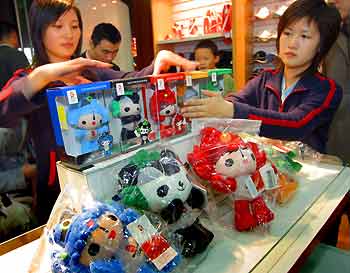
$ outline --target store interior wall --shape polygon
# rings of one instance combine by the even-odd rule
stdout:
[[[90,37],[94,27],[98,24],[103,22],[107,23],[111,23],[117,27],[121,33],[122,39],[121,47],[117,56],[114,61],[117,64],[125,71],[129,71],[133,70],[133,59],[131,53],[131,29],[129,13],[129,8],[124,2],[117,0],[112,1],[110,0],[77,0],[76,3],[80,10],[82,15],[84,28],[83,31],[83,51],[87,48]]]

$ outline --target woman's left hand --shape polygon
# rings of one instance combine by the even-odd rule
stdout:
[[[233,118],[234,114],[234,106],[232,102],[227,101],[217,92],[206,91],[202,90],[202,94],[209,98],[197,99],[192,99],[184,103],[184,107],[181,109],[181,113],[188,118],[202,118],[206,117],[227,118]]]
[[[172,66],[179,66],[185,71],[192,71],[196,69],[199,65],[199,63],[197,62],[190,61],[170,51],[166,50],[161,50],[157,55],[154,61],[154,68],[153,75],[156,75],[161,73],[162,72],[167,72],[171,65]]]

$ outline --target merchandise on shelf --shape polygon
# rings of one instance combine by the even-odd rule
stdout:
[[[47,97],[57,146],[62,149],[62,159],[75,164],[88,164],[89,162],[109,156],[113,153],[121,153],[118,127],[114,127],[111,123],[112,117],[109,112],[108,106],[106,103],[106,97],[111,97],[112,87],[109,81],[100,82],[71,86],[59,87],[47,90]]]
[[[208,72],[206,71],[193,71],[189,72],[185,72],[185,80],[183,88],[179,86],[177,90],[177,96],[178,104],[181,108],[183,105],[183,103],[190,99],[196,98],[200,98],[200,93],[202,89],[207,89],[208,83]]]
[[[155,129],[149,121],[149,114],[146,101],[146,86],[148,82],[148,78],[136,78],[134,79],[112,81],[113,88],[112,97],[113,98],[109,105],[112,116],[116,122],[111,124],[122,125],[120,139],[121,137],[122,150],[125,151],[131,148],[134,148],[140,145],[144,145],[158,139]]]
[[[123,80],[98,82],[71,86],[59,87],[47,90],[47,95],[54,132],[57,145],[61,154],[60,159],[66,162],[81,167],[89,165],[112,155],[120,153],[132,147],[158,139],[157,135],[152,132],[153,128],[147,120],[148,115],[146,102],[145,87],[148,81],[148,77]]]
[[[143,214],[142,216],[133,209],[127,208],[116,202],[110,202],[109,204],[94,202],[88,207],[83,207],[81,213],[67,209],[62,210],[57,224],[48,232],[51,252],[51,268],[54,273],[82,272],[87,273],[103,272],[148,273],[165,273],[170,272],[180,264],[181,258],[179,254],[152,224],[148,218]]]
[[[205,208],[207,202],[206,195],[206,191],[199,187],[193,185],[188,178],[186,170],[173,151],[158,147],[152,151],[140,150],[134,156],[129,159],[129,163],[122,168],[118,174],[118,178],[120,189],[114,199],[120,201],[127,206],[135,208],[139,210],[150,211],[161,216],[164,221],[169,224],[170,235],[168,237],[179,237],[183,256],[188,257],[192,257],[199,253],[204,252],[214,237],[213,233],[206,229],[199,221],[198,217],[201,213],[201,210]]]
[[[219,68],[217,69],[212,69],[208,70],[208,83],[207,90],[212,91],[219,92],[223,95],[225,95],[229,92],[231,92],[234,90],[232,76],[232,69],[226,68]]]
[[[147,90],[147,105],[149,106],[150,118],[149,120],[151,124],[152,128],[156,128],[155,130],[159,133],[161,139],[186,134],[189,130],[189,126],[187,123],[185,118],[181,115],[177,102],[177,94],[178,86],[183,86],[183,82],[185,78],[185,73],[174,73],[172,74],[164,74],[150,77],[150,83]]]

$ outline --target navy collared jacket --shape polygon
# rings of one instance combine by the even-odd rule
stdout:
[[[260,132],[260,136],[285,140],[297,140],[309,145],[318,151],[324,153],[328,137],[328,131],[334,115],[342,99],[342,88],[332,80],[318,73],[305,76],[300,79],[291,93],[285,99],[283,103],[281,99],[281,84],[283,72],[276,70],[267,70],[247,83],[244,89],[237,93],[225,98],[234,103],[234,118],[239,118],[255,120],[261,120],[262,124]]]

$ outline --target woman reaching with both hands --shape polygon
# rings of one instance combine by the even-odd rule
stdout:
[[[157,74],[168,69],[172,65],[182,66],[184,70],[194,70],[198,64],[187,60],[169,51],[160,51],[151,65],[138,72],[126,72],[109,69],[110,65],[98,61],[75,57],[80,55],[82,40],[82,19],[78,9],[71,0],[34,0],[30,10],[30,22],[34,51],[34,63],[31,69],[18,71],[8,82],[0,93],[0,127],[12,127],[21,117],[27,117],[29,124],[29,129],[33,142],[36,154],[38,171],[37,192],[37,213],[40,223],[46,222],[60,190],[56,173],[56,162],[57,158],[55,152],[56,146],[45,93],[46,89],[51,86],[79,84],[97,80],[101,81],[129,77],[138,77],[153,74]]]

